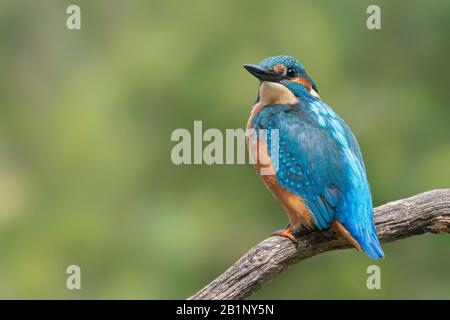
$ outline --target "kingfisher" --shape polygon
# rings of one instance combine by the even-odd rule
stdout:
[[[301,63],[291,56],[281,55],[266,58],[258,64],[247,64],[243,67],[260,81],[257,99],[253,105],[247,124],[247,130],[253,130],[254,135],[249,135],[247,147],[258,150],[258,159],[255,164],[256,171],[268,189],[281,204],[288,216],[289,226],[271,235],[286,237],[297,245],[296,232],[303,229],[316,230],[332,230],[338,235],[343,237],[359,251],[363,250],[371,259],[379,259],[384,257],[373,220],[373,210],[371,194],[362,155],[357,140],[347,124],[320,98],[318,88]],[[263,174],[263,168],[270,169]]]

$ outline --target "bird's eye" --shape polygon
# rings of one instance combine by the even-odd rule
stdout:
[[[294,68],[288,68],[286,72],[286,76],[291,77],[291,78],[295,76],[296,74],[296,72]]]

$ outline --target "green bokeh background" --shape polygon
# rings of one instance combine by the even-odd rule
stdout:
[[[249,165],[175,166],[171,161],[171,132],[177,128],[193,128],[193,120],[202,120],[204,128],[244,128],[257,88],[257,81],[243,70],[242,63],[255,63],[272,54],[292,54],[301,60],[319,87],[322,98],[344,118],[356,134],[363,150],[375,205],[436,188],[450,187],[450,111],[449,107],[450,41],[450,1],[221,1],[217,0],[165,1],[24,1],[2,0],[0,10],[0,298],[119,298],[158,299],[185,298],[206,284],[259,241],[288,222],[278,203],[272,198]],[[253,298],[374,298],[450,298],[450,236],[426,235],[384,245],[386,259],[378,263],[382,272],[382,290],[366,289],[366,267],[374,262],[353,249],[323,254],[293,267],[260,290]],[[79,4],[82,11],[82,30],[69,32],[65,26],[67,5]],[[367,5],[379,4],[382,11],[382,30],[371,31],[366,28]],[[66,268],[73,263],[82,269],[82,290],[66,290]]]

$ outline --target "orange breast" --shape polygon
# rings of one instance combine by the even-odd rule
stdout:
[[[248,145],[252,158],[255,159],[255,168],[258,174],[271,193],[278,199],[284,208],[288,215],[291,227],[294,228],[300,224],[308,228],[314,228],[313,216],[301,197],[290,192],[280,186],[277,180],[275,171],[265,143],[265,138],[261,141],[257,138],[256,134],[251,134],[253,127],[253,119],[265,106],[272,104],[294,104],[298,103],[298,98],[294,96],[292,92],[282,85],[278,84],[263,82],[260,87],[259,92],[260,101],[254,105],[247,123]]]
[[[266,144],[262,141],[258,141],[254,135],[248,137],[248,144],[249,150],[252,150],[257,153],[252,155],[256,159],[255,168],[258,175],[275,198],[279,200],[288,215],[289,221],[292,228],[302,225],[310,229],[314,229],[314,221],[313,216],[305,203],[304,199],[297,195],[288,191],[279,185]],[[248,128],[252,128],[251,121],[253,120],[251,115],[247,127]],[[268,171],[272,174],[267,174]],[[255,110],[257,106],[253,109]]]

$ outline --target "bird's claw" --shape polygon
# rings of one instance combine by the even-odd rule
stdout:
[[[284,237],[290,240],[297,250],[298,246],[298,241],[297,239],[290,228],[286,228],[288,229],[284,229],[276,231],[271,234],[271,236],[279,236]]]

